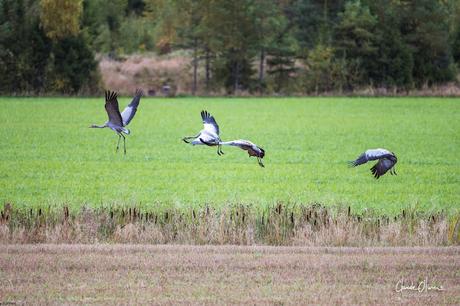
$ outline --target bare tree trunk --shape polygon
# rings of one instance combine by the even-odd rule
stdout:
[[[264,70],[265,54],[265,50],[262,48],[260,55],[259,72],[259,83],[262,83],[264,78]]]
[[[197,69],[198,65],[197,48],[197,40],[195,37],[194,42],[193,61],[193,77],[192,94],[195,95],[196,95],[197,85]]]
[[[237,60],[234,66],[234,94],[236,94],[239,87],[239,63]]]
[[[206,47],[205,54],[205,77],[206,89],[207,93],[209,91],[210,75],[210,52],[208,47]]]

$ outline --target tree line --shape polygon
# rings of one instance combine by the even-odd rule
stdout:
[[[454,0],[228,0],[0,0],[0,92],[4,94],[19,93],[64,93],[95,92],[100,84],[95,54],[105,54],[115,59],[126,54],[148,52],[163,54],[183,49],[189,52],[193,69],[192,94],[197,91],[198,84],[205,84],[201,91],[212,92],[224,88],[230,94],[240,91],[255,93],[282,94],[297,93],[346,92],[368,86],[405,90],[455,81],[460,60],[460,1]],[[203,69],[203,80],[199,80],[199,69]]]

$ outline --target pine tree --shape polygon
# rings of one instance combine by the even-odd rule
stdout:
[[[256,41],[254,26],[254,6],[252,1],[242,0],[229,1],[223,0],[215,0],[213,3],[213,10],[210,19],[210,24],[214,30],[215,39],[211,48],[217,56],[213,69],[216,77],[216,81],[221,81],[224,85],[229,93],[235,93],[243,89],[249,89],[252,84],[252,76],[254,73],[252,66],[252,60],[256,53]]]
[[[430,85],[455,79],[456,72],[453,63],[451,46],[449,43],[449,13],[448,6],[444,3],[440,1],[424,0],[415,0],[413,1],[402,1],[398,8],[403,12],[401,31],[404,39],[411,49],[414,61],[413,72],[413,79],[417,86]]]
[[[355,0],[347,3],[344,12],[339,14],[340,18],[340,23],[336,26],[335,33],[335,44],[336,56],[343,59],[346,64],[346,71],[347,89],[352,89],[356,86],[368,84],[369,82],[370,72],[373,66],[369,64],[376,58],[378,49],[376,45],[378,39],[375,33],[375,28],[377,23],[377,19],[370,11],[368,7],[364,5],[360,0]]]

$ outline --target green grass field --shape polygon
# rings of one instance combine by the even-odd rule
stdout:
[[[127,155],[115,151],[117,136],[111,130],[88,129],[91,123],[102,124],[107,119],[102,98],[0,98],[0,118],[3,130],[0,148],[0,202],[11,202],[15,207],[35,207],[45,205],[70,205],[73,209],[87,205],[95,207],[118,205],[134,205],[151,208],[173,205],[179,207],[208,204],[242,203],[257,206],[269,205],[279,201],[298,204],[350,205],[355,210],[367,209],[392,214],[408,207],[422,211],[435,211],[443,209],[450,212],[458,212],[460,207],[460,103],[458,99],[434,98],[222,98],[142,99],[139,111],[130,126],[131,135],[127,137]],[[195,135],[202,127],[200,113],[202,109],[208,110],[219,122],[222,140],[242,138],[255,142],[266,150],[265,168],[258,167],[256,160],[237,148],[225,147],[225,156],[219,157],[214,148],[187,145],[180,140],[184,136]],[[398,155],[397,176],[385,175],[377,181],[371,176],[369,164],[352,169],[347,167],[347,161],[354,159],[367,148],[385,147]],[[131,100],[127,97],[119,98],[121,109]]]

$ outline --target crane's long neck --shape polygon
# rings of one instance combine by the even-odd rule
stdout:
[[[220,145],[225,145],[234,146],[236,145],[234,141],[227,141],[225,142],[219,142]]]
[[[105,124],[103,125],[99,125],[93,124],[89,127],[92,128],[105,128],[108,126]]]

